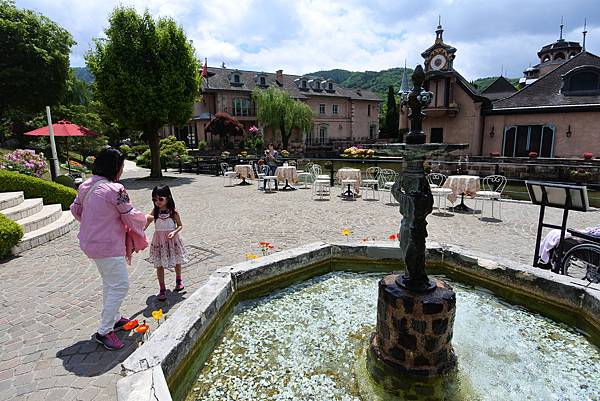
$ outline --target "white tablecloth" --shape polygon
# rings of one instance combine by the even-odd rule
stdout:
[[[277,177],[278,181],[283,181],[287,180],[292,183],[296,183],[298,180],[298,175],[297,170],[295,166],[279,166],[276,170],[275,174]]]
[[[359,193],[360,189],[361,177],[361,170],[352,168],[342,168],[337,171],[336,176],[341,185],[343,180],[348,179],[355,180],[354,189],[355,193]]]
[[[240,178],[247,178],[254,179],[254,173],[251,165],[237,165],[234,167],[234,171],[238,174]]]
[[[466,195],[472,197],[474,196],[476,192],[480,190],[480,180],[479,176],[463,175],[456,175],[447,177],[447,178],[443,185],[444,188],[448,188],[452,190],[452,194],[448,195],[448,200],[450,200],[453,204],[459,196],[464,193]]]

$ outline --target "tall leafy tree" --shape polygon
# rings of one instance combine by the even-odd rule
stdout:
[[[54,105],[61,99],[65,92],[67,79],[69,71],[69,55],[71,46],[75,44],[71,34],[46,17],[30,10],[18,9],[13,0],[0,0],[0,116],[5,117],[9,110],[28,113],[35,113],[47,105]]]
[[[282,139],[282,144],[284,148],[288,147],[290,138],[295,128],[301,132],[307,131],[312,129],[313,113],[309,106],[302,102],[291,98],[287,93],[277,88],[271,87],[265,90],[257,88],[254,90],[252,95],[257,107],[257,118],[260,123],[274,131],[279,131]]]
[[[194,103],[199,94],[200,77],[198,60],[194,57],[194,50],[182,29],[171,18],[161,18],[155,21],[147,11],[141,16],[131,7],[117,7],[109,18],[109,27],[105,30],[106,39],[95,40],[95,47],[86,56],[86,62],[95,79],[95,93],[109,117],[121,127],[142,131],[149,144],[151,152],[151,177],[160,177],[160,147],[158,130],[164,125],[169,124],[180,126],[188,121],[192,113]]]
[[[206,131],[212,132],[214,134],[219,136],[222,146],[227,146],[230,142],[230,138],[236,136],[243,136],[244,132],[244,127],[238,120],[228,114],[229,113],[219,112],[221,113],[216,113],[214,117],[206,127]]]
[[[387,138],[397,138],[399,134],[399,110],[398,106],[396,102],[395,92],[393,86],[389,86],[385,111],[384,131]]]

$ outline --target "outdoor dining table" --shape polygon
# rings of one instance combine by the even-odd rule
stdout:
[[[471,212],[472,211],[464,202],[465,195],[472,197],[474,196],[476,192],[480,190],[480,180],[479,176],[465,175],[455,175],[451,176],[448,176],[443,185],[443,188],[448,188],[452,190],[452,193],[448,195],[448,200],[454,203],[460,194],[461,198],[461,201],[459,205],[452,207],[453,211]]]
[[[275,172],[278,181],[284,181],[285,179],[285,184],[280,190],[284,191],[289,190],[295,190],[298,189],[288,183],[291,181],[295,184],[298,179],[298,175],[297,170],[295,166],[278,166]]]
[[[361,178],[361,170],[353,168],[342,168],[337,171],[336,176],[339,182],[341,183],[345,180],[354,180],[354,192],[352,191],[351,186],[353,184],[348,184],[347,190],[342,193],[342,196],[347,197],[352,197],[359,194],[360,190]]]
[[[254,176],[253,168],[252,170],[252,165],[240,165],[242,164],[234,166],[234,170],[239,176],[242,180],[239,185],[250,185],[252,184],[248,182],[247,183],[246,178],[252,179],[256,178]]]

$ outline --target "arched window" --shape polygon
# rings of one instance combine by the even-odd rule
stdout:
[[[564,53],[560,52],[554,55],[554,60],[565,60],[565,56]]]
[[[265,77],[260,77],[260,85],[262,86],[266,86],[266,81]]]
[[[327,126],[320,126],[319,129],[318,143],[321,144],[326,144],[327,140]]]
[[[561,91],[565,96],[574,95],[580,96],[593,95],[600,95],[600,68],[593,66],[580,66],[570,71],[566,74],[562,76],[563,80],[563,86]]]
[[[550,57],[551,56],[547,55],[543,57],[542,62],[543,63],[550,61]]]

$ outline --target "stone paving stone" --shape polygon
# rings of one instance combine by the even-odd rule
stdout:
[[[120,364],[136,347],[137,336],[119,335],[127,344],[124,350],[117,352],[105,351],[90,340],[98,325],[101,301],[101,284],[96,268],[78,248],[77,228],[67,234],[0,264],[0,282],[4,283],[0,297],[0,371],[14,370],[13,376],[0,381],[0,401],[15,399],[15,380],[25,374],[34,373],[36,390],[25,399],[54,401],[52,390],[69,389],[66,394],[75,394],[75,399],[113,401],[116,397],[116,382],[119,378]],[[397,232],[401,218],[397,206],[389,206],[381,202],[343,202],[336,196],[340,189],[334,188],[330,201],[318,202],[311,200],[311,189],[265,195],[253,186],[225,188],[220,177],[168,172],[175,180],[165,181],[171,188],[184,224],[182,236],[193,258],[182,274],[188,292],[181,294],[168,293],[168,302],[160,303],[156,301],[157,286],[154,268],[145,261],[147,250],[135,256],[133,264],[129,268],[130,290],[122,307],[122,314],[151,322],[151,311],[160,307],[168,314],[173,311],[218,268],[242,261],[246,252],[258,253],[258,241],[270,241],[278,251],[317,241],[343,241],[342,228],[350,228],[349,241],[360,241],[364,238],[387,240],[388,235]],[[458,214],[448,217],[431,215],[428,220],[429,240],[464,247],[528,264],[532,262],[539,208],[530,204],[505,202],[502,206],[503,222],[484,222],[469,214]],[[145,212],[151,211],[151,189],[156,183],[134,179],[147,175],[146,171],[128,167],[123,182],[135,206]],[[585,213],[573,212],[569,215],[569,227],[585,227],[598,223],[600,212]],[[547,209],[547,218],[559,224],[561,215],[559,210]],[[174,274],[167,272],[166,281],[169,290],[174,286]]]

